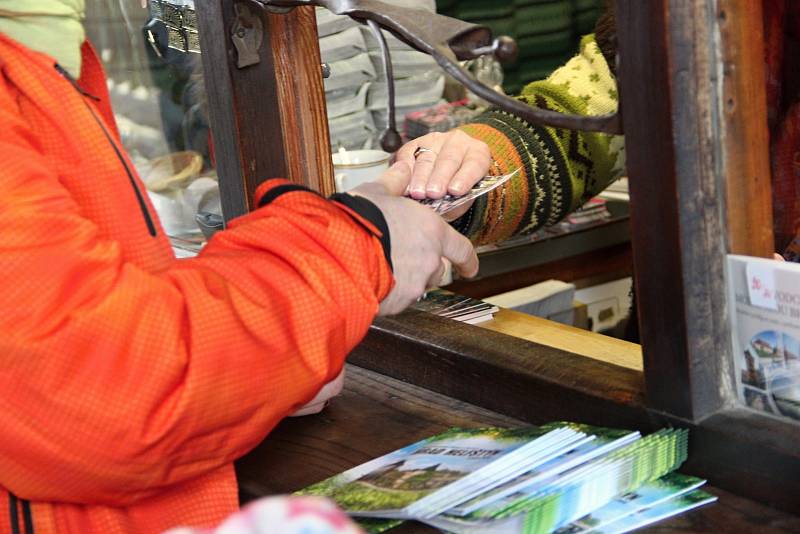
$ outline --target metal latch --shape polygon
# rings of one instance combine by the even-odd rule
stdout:
[[[262,43],[264,35],[263,28],[263,23],[259,15],[251,11],[249,5],[243,2],[235,2],[235,8],[237,17],[232,29],[232,33],[231,38],[238,54],[237,63],[239,69],[260,63],[259,50]]]

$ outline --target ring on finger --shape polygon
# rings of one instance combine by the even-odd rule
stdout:
[[[422,154],[428,152],[432,153],[435,157],[438,154],[433,150],[429,148],[421,147],[417,147],[414,152],[413,156],[415,159]]]

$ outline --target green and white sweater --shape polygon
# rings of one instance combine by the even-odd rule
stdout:
[[[505,240],[515,235],[531,233],[546,225],[554,224],[604,189],[624,172],[624,141],[622,136],[559,129],[531,124],[501,110],[490,110],[477,118],[474,122],[461,127],[465,132],[487,143],[491,149],[494,162],[493,174],[504,174],[521,167],[521,172],[504,186],[477,200],[466,214],[452,224],[478,245]],[[533,82],[525,87],[517,99],[540,108],[581,115],[599,115],[616,112],[618,103],[616,82],[593,36],[589,35],[582,39],[579,53],[545,80]]]

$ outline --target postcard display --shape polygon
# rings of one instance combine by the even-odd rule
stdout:
[[[447,532],[470,534],[535,534],[555,531],[559,534],[584,532],[593,534],[626,532],[714,501],[716,497],[698,488],[706,481],[674,472],[686,458],[688,434],[687,430],[667,429],[645,436],[635,431],[608,429],[560,421],[537,427],[510,429],[495,428],[453,429],[390,453],[307,488],[299,493],[330,497],[372,533],[384,532],[410,518],[421,521]]]
[[[800,265],[794,263],[732,255],[728,259],[728,285],[730,294],[733,345],[739,400],[750,408],[781,418],[800,422]]]

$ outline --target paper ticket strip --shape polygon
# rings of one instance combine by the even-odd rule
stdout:
[[[468,202],[487,194],[491,191],[501,186],[519,173],[520,167],[512,172],[505,175],[495,176],[486,176],[476,183],[468,193],[460,197],[456,197],[448,194],[439,199],[424,199],[418,201],[422,204],[430,207],[438,214],[443,215]]]

